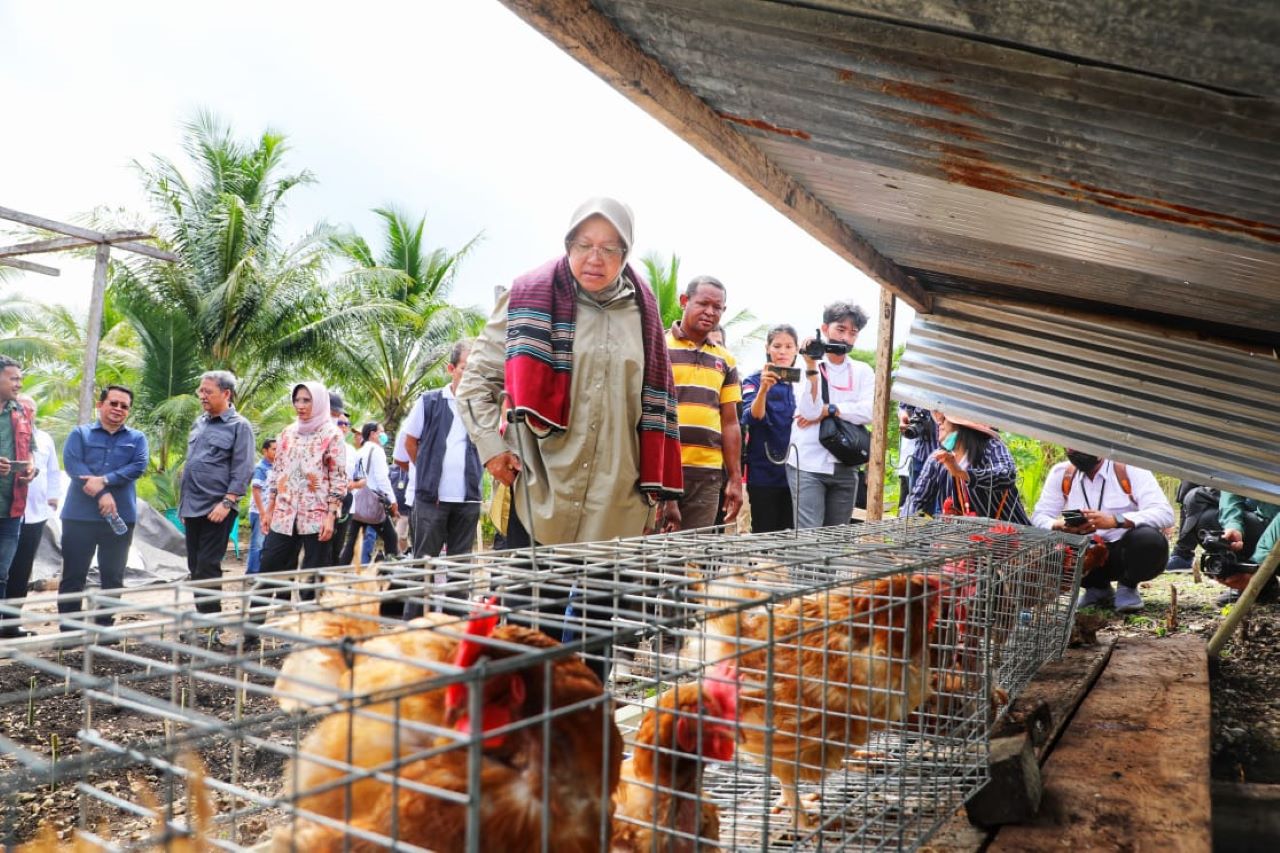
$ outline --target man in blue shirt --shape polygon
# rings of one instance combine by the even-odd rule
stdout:
[[[62,513],[63,572],[59,588],[59,595],[83,592],[92,557],[97,554],[103,592],[121,588],[136,518],[136,481],[145,471],[149,460],[147,439],[142,432],[125,426],[133,400],[133,391],[122,386],[110,385],[101,392],[96,422],[73,428],[64,445],[64,470],[70,483]],[[58,601],[59,613],[74,614],[82,609],[78,597]],[[116,515],[127,529],[116,535],[109,519]],[[111,615],[96,614],[97,624],[109,626],[115,618]],[[63,630],[74,630],[77,626],[64,623]]]
[[[268,438],[261,444],[262,458],[254,469],[250,482],[251,496],[249,507],[249,515],[251,536],[246,568],[246,574],[259,573],[262,547],[265,539],[265,532],[262,528],[261,518],[265,513],[265,497],[276,454],[276,438]]]

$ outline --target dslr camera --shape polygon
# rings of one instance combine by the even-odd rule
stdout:
[[[1230,543],[1222,538],[1224,531],[1220,529],[1215,530],[1203,529],[1198,532],[1198,538],[1204,551],[1200,566],[1206,575],[1220,581],[1235,574],[1252,573],[1257,570],[1257,564],[1242,562],[1239,558],[1238,554],[1230,548]]]
[[[806,357],[815,360],[821,359],[826,353],[843,355],[847,354],[850,348],[848,344],[823,340],[820,329],[815,329],[815,337],[801,350]]]
[[[931,417],[926,409],[915,408],[908,417],[908,424],[901,429],[901,434],[904,438],[911,439],[917,439],[925,435],[930,425]]]
[[[795,384],[801,380],[801,372],[800,368],[794,367],[789,367],[767,364],[766,370],[778,377],[779,382]]]

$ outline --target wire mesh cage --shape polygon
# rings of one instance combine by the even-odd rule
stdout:
[[[84,611],[59,617],[57,632],[0,645],[0,830],[7,840],[54,850],[75,831],[81,849],[269,849],[600,850],[908,849],[917,846],[985,780],[988,728],[1001,709],[1066,642],[1078,572],[1074,537],[976,519],[905,520],[741,537],[687,534],[268,576],[252,582],[190,583],[92,597]],[[190,606],[194,596],[220,601],[220,613],[200,613]],[[0,605],[0,618],[20,618],[13,605]],[[26,610],[29,625],[49,618]]]

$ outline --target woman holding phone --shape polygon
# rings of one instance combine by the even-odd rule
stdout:
[[[786,463],[795,408],[795,383],[800,379],[795,364],[799,336],[791,325],[781,324],[769,330],[766,340],[766,366],[742,382],[743,406],[744,464],[746,468],[747,488],[751,508],[752,532],[768,532],[788,529],[794,526],[792,497],[786,478]]]

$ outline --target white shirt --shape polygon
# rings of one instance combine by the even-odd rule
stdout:
[[[445,441],[445,453],[443,461],[438,496],[440,502],[460,503],[467,501],[465,468],[468,437],[465,426],[458,414],[456,397],[450,384],[441,389],[441,395],[446,402],[452,415],[450,428]],[[405,422],[403,429],[408,435],[421,436],[424,427],[423,418],[424,408],[420,400]],[[416,490],[416,471],[409,485]]]
[[[875,372],[865,363],[846,357],[841,365],[832,364],[825,359],[818,366],[826,371],[829,403],[839,406],[839,417],[851,423],[865,425],[871,421],[874,395]],[[805,472],[830,474],[835,471],[836,458],[819,443],[819,423],[802,428],[797,422],[792,422],[791,441],[797,446],[798,468]],[[810,392],[810,380],[803,376],[795,391],[797,414],[816,421],[827,404],[822,401],[821,375],[816,387],[816,399]],[[788,461],[796,465],[796,456],[791,456]]]
[[[1094,509],[1110,514],[1121,513],[1137,527],[1145,525],[1162,529],[1172,526],[1174,519],[1172,507],[1150,471],[1130,465],[1126,466],[1133,497],[1126,494],[1115,473],[1112,460],[1104,460],[1097,474],[1092,478],[1077,470],[1067,498],[1063,499],[1062,484],[1066,471],[1072,467],[1070,462],[1057,463],[1049,472],[1032,516],[1032,524],[1050,530],[1065,509]],[[1110,542],[1120,539],[1126,531],[1120,527],[1095,531],[1103,540]]]
[[[55,445],[50,435],[43,430],[34,429],[35,444],[32,459],[38,470],[37,476],[29,483],[23,523],[32,524],[46,521],[55,513],[48,503],[49,499],[60,500],[63,493],[63,476],[59,463]]]
[[[396,436],[393,452],[393,461],[400,463],[408,463],[407,485],[405,489],[405,495],[404,506],[413,507],[415,495],[416,473],[416,466],[413,460],[409,458],[405,444],[405,437],[410,434],[403,422]]]
[[[356,454],[352,454],[358,461],[363,463],[364,472],[366,483],[365,488],[372,489],[391,501],[395,501],[394,491],[390,482],[388,465],[385,453],[376,441],[369,441],[364,444]]]

